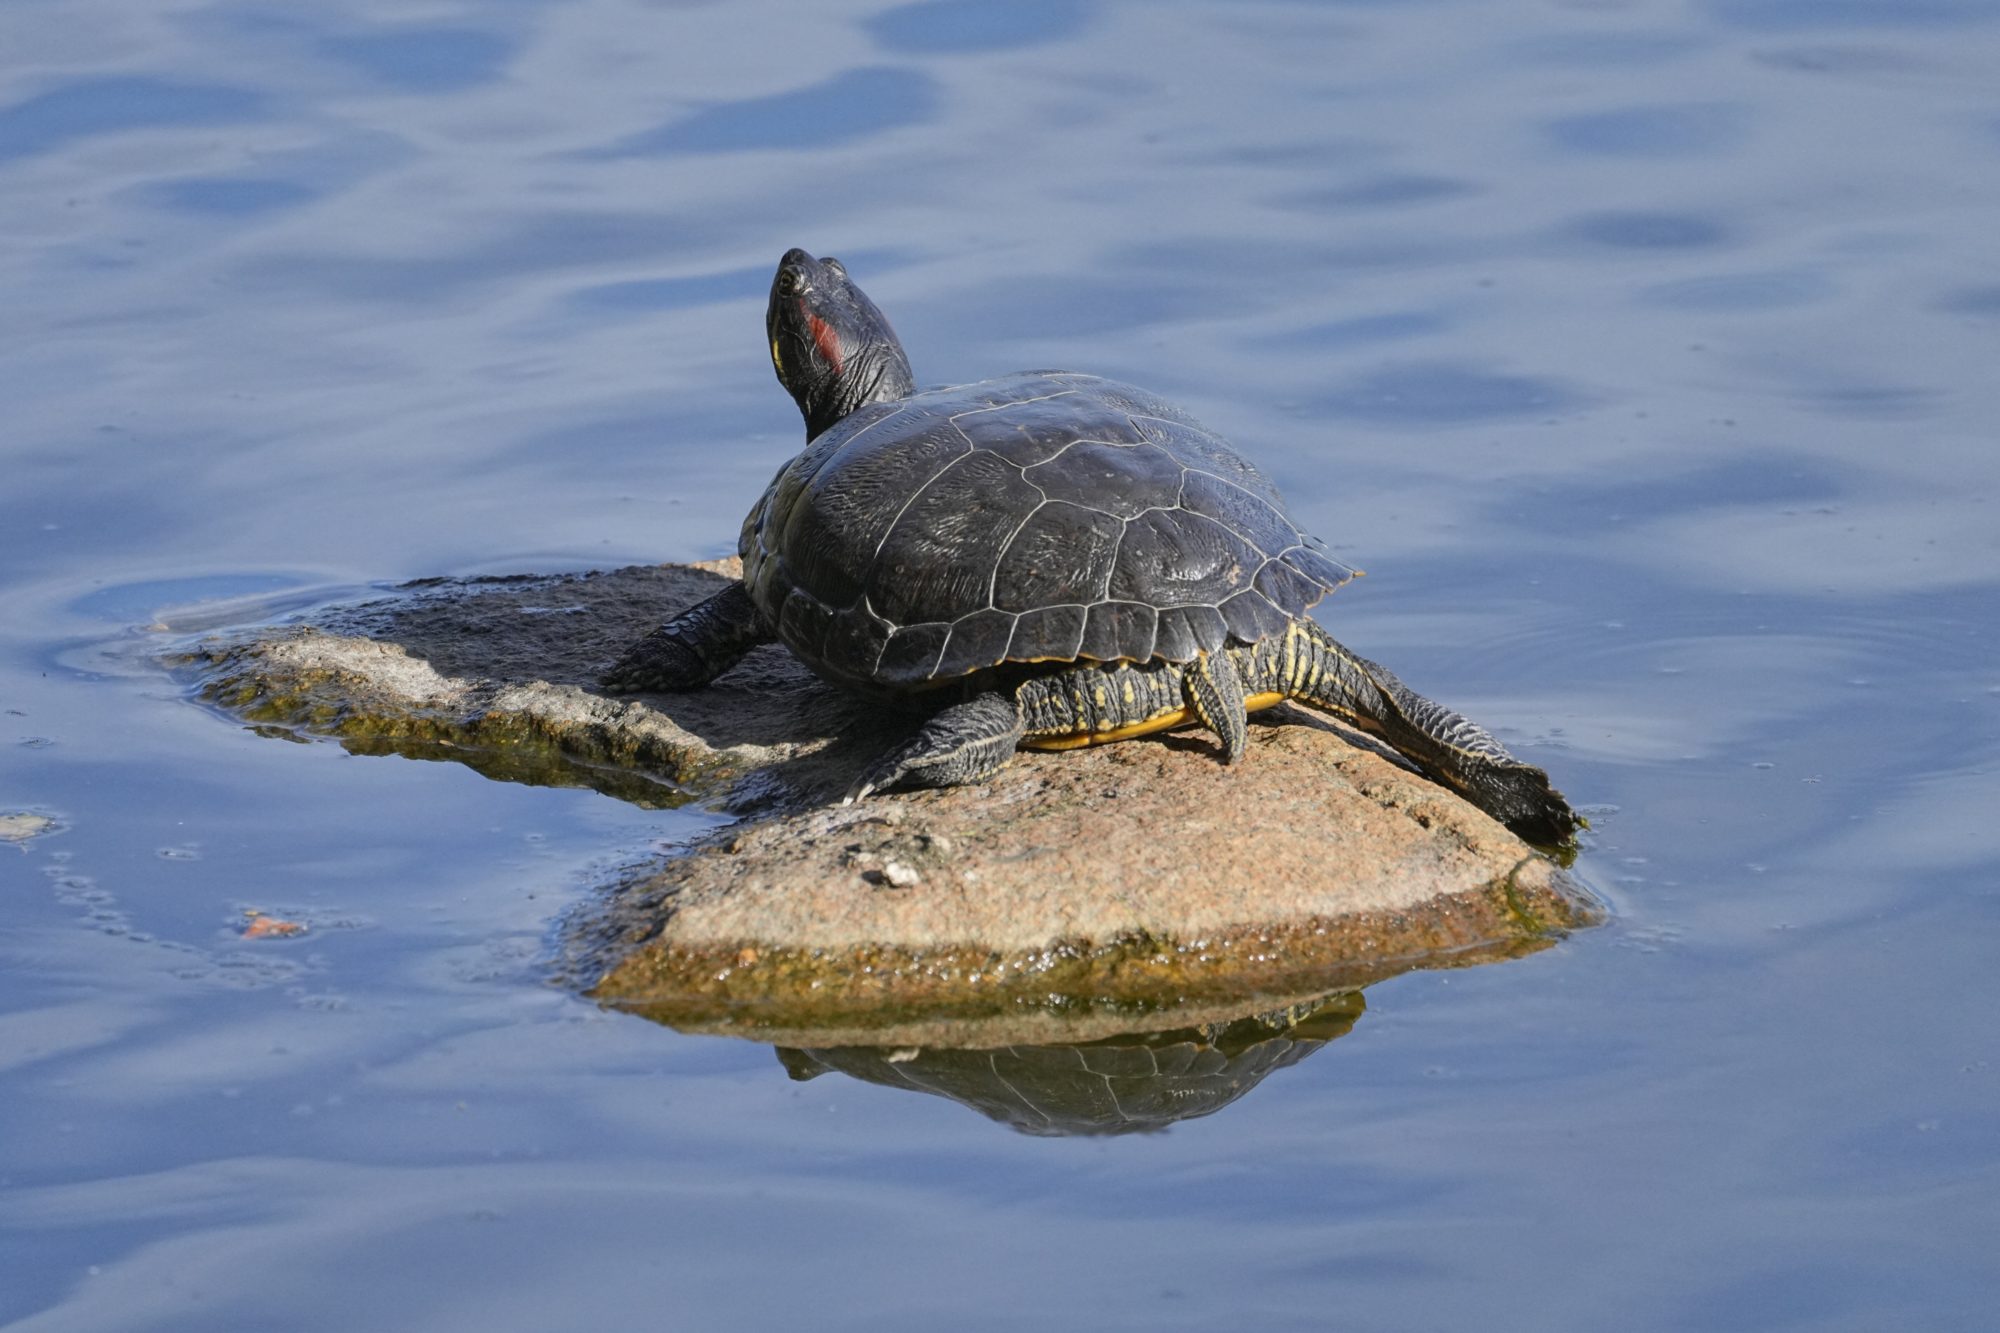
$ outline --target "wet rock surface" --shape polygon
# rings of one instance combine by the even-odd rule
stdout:
[[[203,699],[252,722],[334,738],[356,752],[453,759],[498,779],[592,788],[647,806],[714,798],[735,811],[812,801],[835,789],[874,746],[867,737],[908,721],[823,685],[780,647],[759,648],[709,690],[643,699],[599,694],[595,679],[624,648],[676,612],[713,593],[738,571],[733,559],[709,565],[646,567],[579,575],[421,581],[375,601],[320,611],[300,623],[202,641],[171,664],[195,673]]]
[[[1589,897],[1558,867],[1485,815],[1352,733],[1289,705],[1256,716],[1244,762],[1224,768],[1209,737],[1192,731],[1063,753],[1023,753],[988,783],[873,798],[850,808],[831,803],[863,766],[916,721],[821,684],[779,647],[763,647],[707,689],[680,695],[602,696],[591,683],[633,640],[734,576],[733,561],[710,566],[637,568],[574,576],[424,582],[373,602],[311,614],[304,622],[206,638],[173,659],[211,704],[280,733],[328,735],[355,751],[453,759],[502,779],[587,786],[650,806],[709,800],[745,817],[622,885],[579,921],[568,970],[602,1000],[675,1025],[817,1048],[898,1042],[987,1047],[1171,1030],[1346,991],[1410,967],[1460,964],[1529,951],[1597,915]]]

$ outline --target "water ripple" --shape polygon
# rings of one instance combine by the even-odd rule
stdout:
[[[805,88],[772,95],[716,104],[621,140],[601,152],[600,156],[662,156],[776,149],[819,149],[861,141],[887,132],[928,122],[937,116],[941,98],[931,77],[913,70],[877,67],[851,70]]]
[[[1899,28],[1968,26],[2000,19],[2000,12],[1987,0],[1708,0],[1705,9],[1717,20],[1744,28],[1769,31],[1815,30],[1825,28]]]
[[[190,82],[138,75],[78,80],[0,110],[0,162],[37,155],[83,139],[154,128],[207,126],[250,121],[265,113],[268,99],[259,91],[230,85]]]
[[[1470,180],[1449,176],[1412,173],[1390,173],[1370,176],[1331,187],[1298,192],[1283,196],[1282,206],[1314,211],[1350,209],[1361,210],[1404,208],[1463,198],[1480,193],[1483,187]]]
[[[298,207],[320,197],[317,190],[294,181],[261,177],[187,177],[163,183],[149,191],[151,197],[166,209],[190,214],[244,217]]]
[[[1699,276],[1656,284],[1641,291],[1640,299],[1646,303],[1677,309],[1717,311],[1764,311],[1809,305],[1838,295],[1838,288],[1827,276],[1815,270],[1794,268]]]
[[[1619,156],[1668,157],[1710,155],[1740,145],[1748,136],[1748,115],[1745,107],[1731,103],[1691,103],[1628,107],[1563,117],[1548,122],[1545,128],[1550,139],[1560,147],[1576,152]]]
[[[1719,248],[1730,239],[1730,230],[1716,219],[1695,214],[1671,212],[1622,211],[1590,214],[1576,219],[1567,226],[1568,233],[1593,244],[1619,249],[1646,250],[1689,250]]]
[[[1431,426],[1571,411],[1590,401],[1584,394],[1549,379],[1523,375],[1486,372],[1467,365],[1447,362],[1422,362],[1386,367],[1363,376],[1334,393],[1315,400],[1317,406],[1330,415],[1382,425]]]
[[[511,42],[485,30],[451,27],[410,27],[321,39],[315,46],[319,52],[398,90],[420,93],[448,93],[487,83],[500,77],[515,48]]]
[[[866,21],[865,26],[884,48],[911,53],[957,53],[1010,49],[1041,45],[1073,37],[1082,31],[1090,17],[1090,7],[1076,0],[1013,0],[1002,6],[979,0],[925,0],[888,10]]]

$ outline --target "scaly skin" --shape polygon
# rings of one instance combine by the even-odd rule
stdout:
[[[706,684],[738,661],[753,648],[773,638],[741,582],[735,582],[689,609],[636,643],[599,679],[602,687],[613,693],[690,690]]]
[[[1386,670],[1349,652],[1310,620],[1294,621],[1283,635],[1187,663],[1085,665],[1028,678],[1016,687],[1010,707],[1004,693],[995,689],[938,711],[917,734],[868,770],[849,793],[849,801],[900,783],[939,786],[977,781],[1000,769],[1015,748],[1066,749],[1127,738],[1198,722],[1222,737],[1226,761],[1235,762],[1246,744],[1244,715],[1290,698],[1328,712],[1385,741],[1433,777],[1536,843],[1558,846],[1572,836],[1581,823],[1541,769],[1517,760],[1486,731],[1454,711],[1414,693]]]

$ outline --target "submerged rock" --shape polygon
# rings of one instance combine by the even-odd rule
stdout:
[[[355,751],[455,759],[499,779],[587,786],[650,806],[705,799],[746,817],[618,889],[580,924],[571,972],[600,999],[684,1028],[728,1032],[813,1049],[859,1045],[994,1046],[1097,1040],[1125,1032],[1172,1029],[1313,1000],[1416,966],[1457,964],[1529,951],[1597,915],[1589,897],[1557,867],[1487,816],[1358,735],[1288,705],[1256,716],[1245,761],[1224,768],[1205,734],[1182,733],[1063,753],[1025,753],[978,786],[874,797],[851,808],[828,803],[915,720],[821,684],[779,647],[763,647],[705,691],[611,698],[591,688],[599,672],[642,633],[734,576],[733,562],[555,577],[424,582],[378,602],[322,613],[307,623],[204,641],[178,659],[210,702],[277,732],[331,735]]]

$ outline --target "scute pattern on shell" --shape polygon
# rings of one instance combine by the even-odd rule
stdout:
[[[740,546],[749,593],[796,655],[825,674],[859,683],[906,690],[1011,662],[1190,660],[1199,653],[1270,637],[1354,574],[1294,525],[1267,478],[1184,413],[1130,386],[1069,372],[1029,372],[862,408],[823,433],[779,473],[745,522]]]

